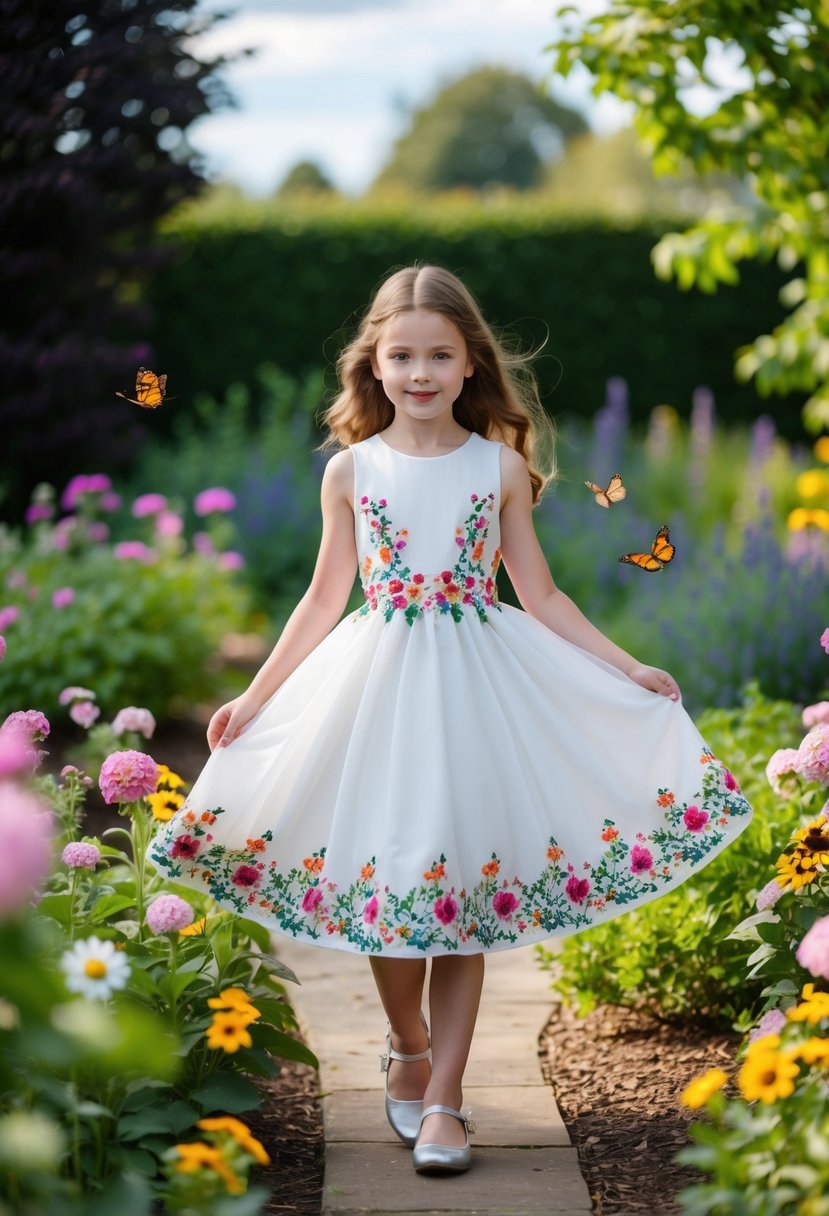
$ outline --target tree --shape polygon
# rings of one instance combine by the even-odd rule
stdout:
[[[523,190],[540,183],[545,165],[561,153],[565,140],[587,129],[582,116],[549,98],[529,77],[497,67],[483,67],[444,86],[427,106],[414,112],[409,130],[395,143],[390,159],[374,183],[374,187],[401,186],[414,191],[435,191],[461,188],[482,189],[496,184]]]
[[[315,162],[305,160],[297,163],[288,171],[277,188],[275,197],[283,200],[300,196],[327,194],[332,194],[335,190],[334,185]]]
[[[611,0],[608,10],[577,25],[568,25],[552,47],[556,70],[565,77],[580,63],[594,75],[593,93],[611,92],[634,106],[636,127],[659,173],[675,173],[689,165],[699,172],[723,171],[748,180],[755,198],[755,206],[707,218],[661,240],[652,252],[656,272],[663,278],[674,277],[683,290],[695,286],[707,293],[737,281],[741,261],[775,259],[792,276],[781,292],[781,304],[791,310],[771,334],[764,334],[736,354],[736,373],[741,380],[755,379],[760,394],[810,392],[804,411],[805,424],[815,432],[829,425],[829,247],[829,9],[824,0],[784,0],[774,5],[746,4],[739,0],[676,0]],[[567,7],[558,13],[567,22],[576,11]]]
[[[189,40],[216,20],[191,16],[197,0],[69,0],[0,0],[0,257],[6,307],[0,346],[4,508],[16,508],[35,479],[60,480],[105,458],[112,467],[132,453],[144,420],[137,408],[115,400],[114,390],[132,386],[138,364],[150,362],[152,351],[140,340],[148,317],[140,305],[140,287],[159,260],[154,225],[177,202],[201,188],[201,165],[186,141],[185,130],[197,118],[230,99],[215,74],[225,60],[199,61]]]

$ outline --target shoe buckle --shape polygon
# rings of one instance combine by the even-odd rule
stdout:
[[[383,1053],[379,1055],[380,1063],[380,1069],[381,1073],[387,1073],[389,1069],[389,1057],[388,1053]]]
[[[475,1122],[472,1117],[471,1109],[465,1117],[464,1120],[468,1134],[475,1134],[477,1130]]]

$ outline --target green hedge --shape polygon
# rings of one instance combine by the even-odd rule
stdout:
[[[734,349],[773,326],[782,312],[776,296],[783,279],[774,266],[747,266],[741,284],[710,297],[656,280],[649,253],[667,223],[610,224],[607,220],[566,218],[537,203],[517,202],[493,206],[424,203],[417,211],[349,204],[316,205],[303,212],[243,203],[232,213],[185,213],[167,227],[176,259],[157,276],[150,296],[157,322],[152,337],[160,368],[170,374],[170,391],[187,397],[201,389],[219,397],[234,380],[254,384],[256,367],[266,360],[295,375],[326,364],[329,387],[334,386],[333,362],[345,336],[378,280],[392,268],[418,259],[438,262],[461,274],[496,325],[507,326],[523,345],[537,344],[549,329],[549,341],[537,367],[548,408],[555,414],[590,415],[602,404],[607,377],[620,374],[630,383],[633,418],[642,420],[656,403],[669,402],[686,414],[692,390],[702,382],[713,387],[721,416],[731,422],[746,421],[760,412],[772,412],[784,434],[800,435],[798,401],[760,400],[752,386],[736,386],[732,370]]]

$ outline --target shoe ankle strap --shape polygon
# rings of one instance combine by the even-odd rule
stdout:
[[[451,1116],[463,1123],[468,1132],[474,1132],[475,1128],[471,1119],[458,1110],[444,1105],[436,1104],[428,1107],[423,1110],[421,1118],[421,1124],[429,1116],[433,1114],[446,1114]]]
[[[380,1058],[381,1062],[381,1071],[387,1072],[391,1060],[409,1063],[429,1059],[430,1055],[430,1048],[415,1054],[406,1054],[398,1052],[390,1046],[386,1053],[381,1054]]]

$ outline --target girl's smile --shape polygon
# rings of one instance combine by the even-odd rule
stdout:
[[[440,418],[445,415],[451,416],[452,407],[462,390],[466,378],[472,375],[474,370],[462,333],[452,322],[437,312],[417,308],[395,314],[385,322],[371,362],[374,375],[382,384],[386,395],[395,407],[396,416],[405,415],[419,420]]]

